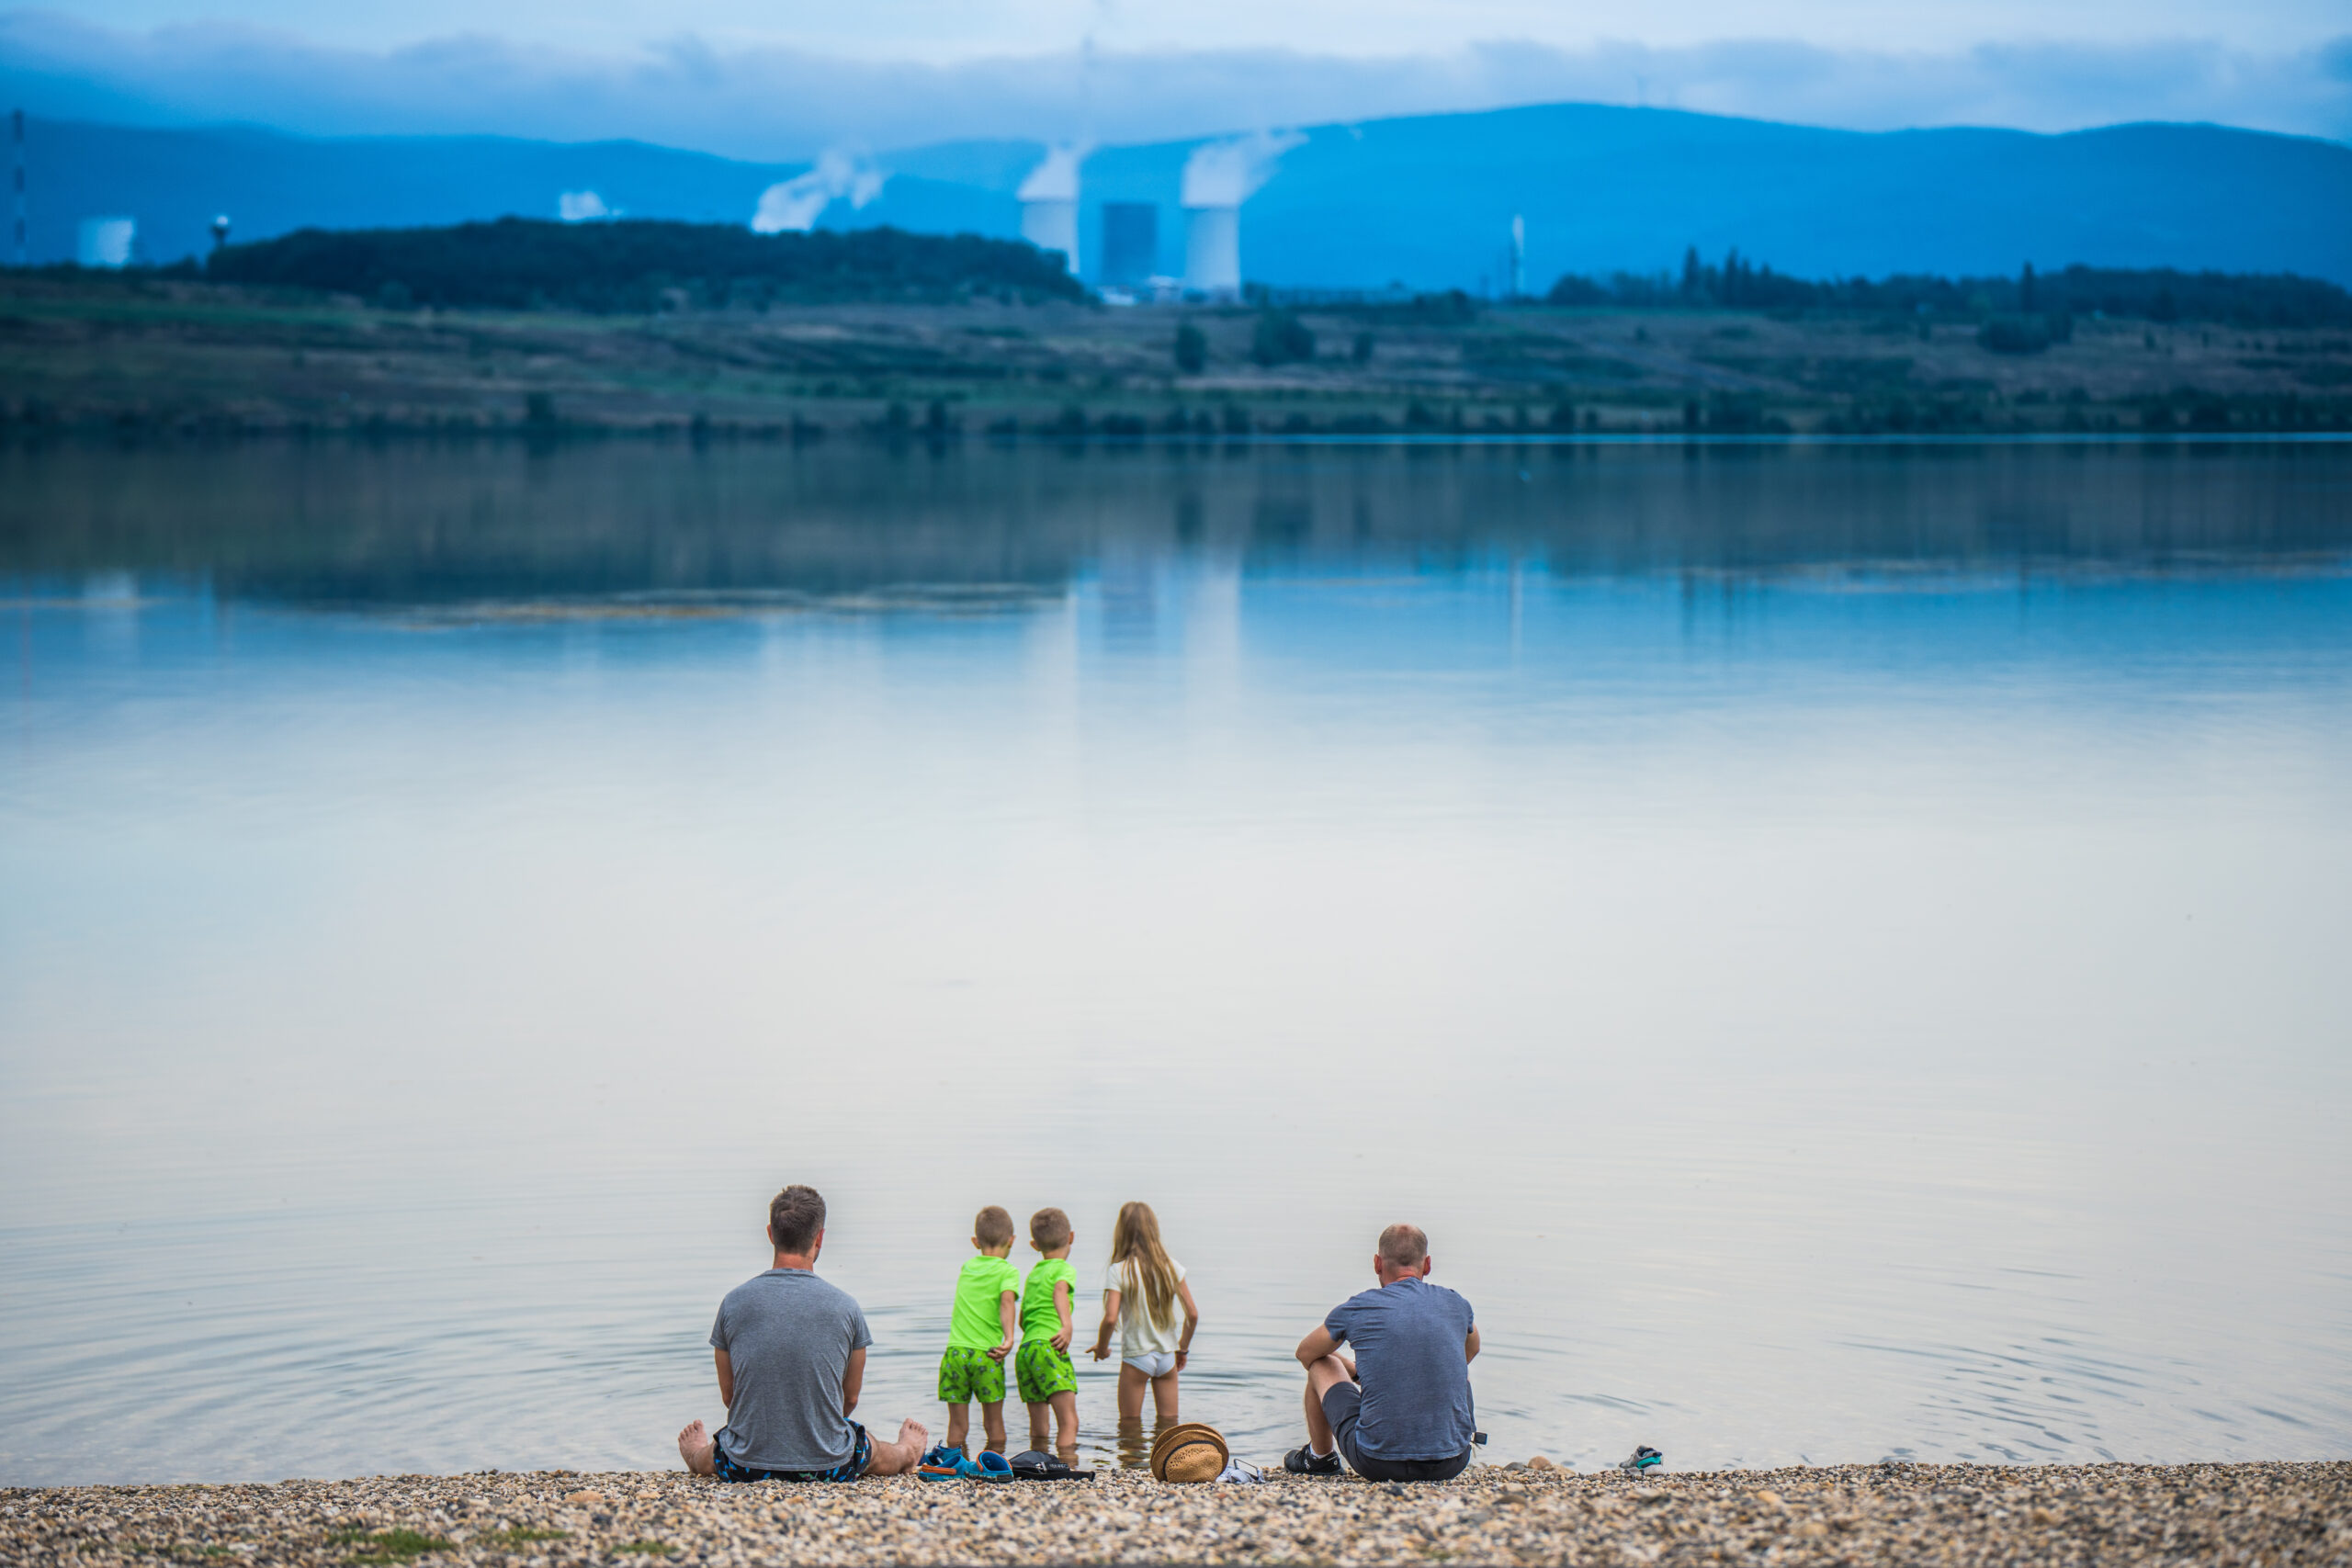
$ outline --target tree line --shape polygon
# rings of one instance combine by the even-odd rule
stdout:
[[[2352,293],[2331,282],[2292,275],[2097,268],[2077,265],[2041,274],[2029,263],[2013,276],[1947,277],[1926,273],[1820,280],[1799,278],[1742,255],[1735,246],[1719,265],[1703,261],[1694,247],[1687,252],[1679,275],[1615,273],[1606,279],[1573,274],[1561,276],[1546,298],[1555,305],[1803,310],[1818,310],[1981,319],[1991,316],[2062,318],[2099,314],[2164,322],[2188,321],[2265,328],[2352,326]]]
[[[586,312],[646,313],[668,308],[765,307],[771,304],[908,300],[933,302],[988,296],[1024,300],[1083,298],[1084,290],[1054,256],[1019,242],[911,233],[892,228],[762,234],[740,226],[634,220],[589,224],[509,218],[436,228],[338,231],[307,229],[272,239],[221,247],[204,264],[203,274],[213,280],[345,294],[390,308],[561,309]]]

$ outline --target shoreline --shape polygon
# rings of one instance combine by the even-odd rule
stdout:
[[[1141,1472],[1099,1472],[1095,1481],[1050,1483],[925,1483],[910,1476],[833,1485],[729,1485],[674,1472],[478,1473],[274,1483],[0,1488],[0,1563],[371,1564],[1145,1562],[1830,1563],[1939,1560],[1967,1562],[2352,1563],[2352,1461],[2162,1465],[2020,1466],[1883,1464],[1641,1475],[1480,1465],[1450,1483],[1406,1485],[1274,1476],[1264,1485],[1161,1485]]]
[[[1306,437],[2131,435],[2352,432],[2352,338],[2342,329],[2088,318],[2030,353],[1987,345],[1973,317],[1938,321],[1846,310],[1485,304],[1436,314],[1334,303],[1297,305],[1295,319],[1317,349],[1270,356],[1258,342],[1255,308],[878,303],[667,310],[649,315],[388,308],[352,299],[155,277],[0,276],[0,430],[40,438],[74,431],[214,440],[264,433],[509,436],[548,442],[630,434],[699,441],[870,435],[892,440]],[[1170,351],[1180,326],[1197,332],[1204,358],[1181,365]]]

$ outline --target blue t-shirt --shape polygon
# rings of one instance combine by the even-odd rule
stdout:
[[[1471,1306],[1460,1293],[1414,1276],[1356,1294],[1331,1311],[1324,1325],[1334,1339],[1352,1345],[1363,1398],[1354,1442],[1365,1454],[1394,1461],[1445,1460],[1468,1452],[1476,1427],[1465,1358],[1465,1341],[1476,1322]]]
[[[771,1269],[729,1292],[717,1314],[709,1344],[729,1355],[733,1380],[733,1400],[719,1438],[729,1458],[749,1468],[794,1472],[828,1470],[848,1461],[855,1442],[844,1408],[843,1379],[851,1353],[872,1345],[871,1335],[855,1300],[807,1269]]]

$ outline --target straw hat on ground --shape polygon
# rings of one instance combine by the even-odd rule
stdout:
[[[1230,1455],[1226,1441],[1216,1429],[1203,1423],[1182,1423],[1159,1431],[1153,1445],[1149,1468],[1154,1478],[1164,1483],[1187,1483],[1211,1481],[1226,1468]]]

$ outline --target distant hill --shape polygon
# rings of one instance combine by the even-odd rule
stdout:
[[[509,218],[447,227],[331,231],[309,229],[269,240],[227,246],[209,258],[207,276],[227,281],[340,292],[401,309],[413,304],[516,310],[548,306],[592,312],[651,313],[673,292],[702,306],[888,300],[951,301],[983,294],[1037,299],[1084,297],[1059,262],[1025,244],[969,235],[916,235],[890,228],[838,232],[758,234],[741,225],[694,224],[633,219],[590,224]]]
[[[1503,288],[1509,220],[1526,218],[1530,289],[1543,293],[1559,275],[1677,268],[1688,245],[1717,257],[1732,247],[1795,276],[2009,274],[2022,264],[2301,274],[2352,285],[2352,146],[2201,125],[2132,125],[2059,135],[1964,129],[1862,134],[1665,110],[1565,105],[1313,128],[1243,212],[1243,265],[1250,278],[1301,288]],[[490,138],[295,139],[247,129],[155,130],[36,122],[30,142],[35,259],[69,258],[76,219],[110,212],[138,217],[151,260],[200,252],[214,211],[233,216],[238,238],[261,238],[305,225],[377,227],[516,215],[554,218],[560,192],[594,189],[607,207],[640,217],[742,223],[766,186],[805,166],[748,164],[631,142],[562,145]],[[1015,187],[1043,149],[1018,141],[968,141],[884,154],[894,177],[866,208],[834,201],[820,226],[1016,236]],[[1098,149],[1085,164],[1080,248],[1093,249],[1105,199],[1158,203],[1162,270],[1182,271],[1181,170],[1195,141]]]
[[[143,258],[160,265],[209,250],[212,217],[232,216],[233,241],[262,240],[303,228],[363,229],[446,225],[507,216],[554,220],[563,193],[594,190],[608,210],[627,216],[709,223],[748,223],[765,187],[806,172],[807,164],[752,164],[632,141],[563,144],[495,137],[296,138],[246,126],[163,130],[35,120],[28,126],[28,249],[35,263],[72,260],[80,220],[107,214],[136,217]],[[925,231],[1017,237],[1018,204],[968,184],[942,185],[901,175],[885,191],[922,209]],[[845,200],[833,204],[842,217],[865,218]]]

